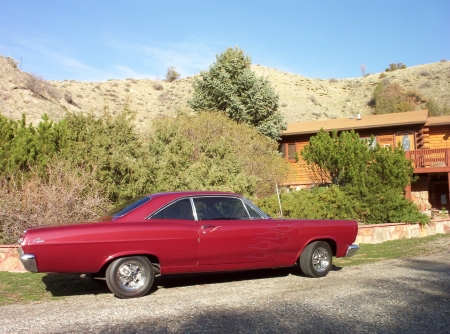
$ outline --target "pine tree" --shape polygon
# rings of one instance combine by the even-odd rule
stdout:
[[[245,123],[257,128],[259,133],[274,139],[279,139],[279,134],[286,129],[286,124],[278,110],[279,97],[274,91],[267,79],[261,77],[257,77],[251,69],[251,60],[249,56],[244,54],[243,50],[236,48],[229,48],[224,52],[216,57],[216,61],[208,71],[201,72],[200,78],[195,79],[193,84],[194,92],[189,104],[196,111],[218,111],[223,112],[230,118],[240,123]]]

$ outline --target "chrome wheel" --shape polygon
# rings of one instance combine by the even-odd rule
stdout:
[[[131,260],[125,262],[117,269],[116,274],[116,280],[119,286],[123,289],[129,291],[134,291],[139,289],[144,286],[147,279],[147,273],[141,262]]]
[[[323,277],[327,275],[331,268],[332,264],[332,257],[333,253],[328,243],[323,241],[316,241],[307,245],[302,252],[299,258],[299,264],[302,271],[304,275],[311,277]]]
[[[312,264],[314,268],[317,272],[324,272],[329,267],[330,263],[329,252],[328,254],[327,250],[322,247],[319,247],[313,252],[312,257]]]
[[[126,257],[117,259],[108,266],[105,277],[108,287],[117,297],[124,298],[131,298],[143,296],[149,291],[153,284],[154,276],[153,266],[147,257],[141,256],[135,256],[131,257]]]

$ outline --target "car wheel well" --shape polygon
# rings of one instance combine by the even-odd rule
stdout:
[[[155,277],[160,276],[160,266],[159,259],[155,256],[151,254],[127,254],[127,255],[115,257],[116,258],[112,258],[104,264],[100,271],[95,275],[98,277],[105,277],[106,275],[106,271],[110,264],[114,261],[120,258],[126,257],[137,256],[143,256],[149,259],[153,267],[155,275]]]
[[[316,240],[311,240],[305,247],[314,242],[318,241],[322,241],[327,243],[330,247],[332,251],[333,256],[336,256],[337,252],[337,246],[336,242],[332,239],[314,239]]]

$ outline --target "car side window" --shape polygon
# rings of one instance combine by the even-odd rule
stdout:
[[[249,214],[251,218],[262,218],[261,214],[260,214],[254,209],[249,205],[246,202],[245,205]]]
[[[191,204],[190,199],[186,198],[188,199],[183,199],[171,204],[150,217],[150,219],[168,219],[189,220],[194,220],[193,212]]]
[[[246,219],[250,219],[249,213],[247,211],[243,203],[240,199],[232,197],[218,197],[203,197],[193,198],[198,220],[223,220]]]

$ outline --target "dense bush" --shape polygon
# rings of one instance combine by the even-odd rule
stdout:
[[[406,69],[407,67],[406,65],[400,62],[398,63],[391,63],[388,68],[386,68],[385,72],[390,72],[401,69]]]
[[[325,219],[358,219],[358,204],[353,201],[337,186],[328,187],[316,187],[310,190],[308,189],[281,194],[280,198],[283,213],[283,217],[290,218]],[[280,214],[278,199],[276,195],[271,196],[257,201],[258,206],[264,211],[273,217],[278,217]]]
[[[311,179],[320,186],[331,184],[338,185],[349,201],[355,203],[354,209],[358,216],[358,220],[365,223],[412,222],[425,222],[429,219],[420,213],[415,205],[406,200],[403,194],[405,187],[413,181],[413,168],[411,164],[406,158],[402,147],[390,148],[392,147],[383,148],[378,145],[373,146],[371,141],[361,140],[355,132],[342,132],[339,136],[336,130],[330,133],[322,130],[315,136],[311,137],[310,142],[302,152],[302,157],[307,163],[311,171]]]
[[[240,49],[236,47],[235,49],[229,48],[217,57],[216,63],[212,65],[208,71],[201,72],[199,78],[195,78],[193,84],[194,92],[189,104],[196,111],[219,111],[224,113],[230,118],[239,123],[248,124],[257,128],[260,133],[276,140],[282,131],[287,128],[282,116],[278,111],[278,96],[274,91],[267,79],[258,77],[251,70],[251,59]]]
[[[54,224],[76,221],[85,221],[103,215],[106,211],[110,203],[105,196],[102,187],[95,179],[94,174],[83,168],[76,168],[65,162],[53,160],[48,163],[45,175],[35,166],[27,173],[18,172],[14,173],[4,173],[0,175],[0,243],[17,243],[20,235],[25,229],[31,226]]]
[[[417,91],[406,91],[397,83],[386,83],[382,81],[378,84],[373,93],[373,97],[369,103],[370,106],[374,108],[374,114],[380,114],[404,112],[423,108],[427,100],[421,96]]]
[[[21,120],[17,121],[10,120],[0,114],[0,174],[5,172],[14,173],[18,171],[26,172],[30,167],[35,165],[39,168],[44,168],[52,156],[60,150],[62,141],[61,126],[49,120],[48,116],[44,115],[39,125],[35,128],[32,124],[26,125],[25,115]]]
[[[95,172],[96,178],[104,187],[109,199],[114,202],[120,202],[149,191],[152,180],[152,169],[148,164],[148,155],[145,151],[142,139],[136,131],[133,121],[134,114],[126,107],[114,117],[106,109],[100,118],[90,114],[86,115],[79,113],[68,114],[59,125],[63,138],[58,156],[76,166],[82,166],[90,171]]]
[[[429,113],[429,116],[443,116],[450,115],[450,107],[448,104],[444,104],[440,105],[435,99],[432,98],[427,102],[426,107]]]
[[[180,114],[175,118],[164,118],[154,121],[150,135],[149,152],[150,165],[155,172],[153,183],[155,191],[194,189],[234,191],[250,197],[262,197],[273,193],[276,182],[281,182],[286,176],[288,172],[288,166],[285,160],[279,156],[276,142],[260,134],[253,128],[244,124],[239,124],[231,120],[223,114],[215,112],[203,112],[195,115]]]

